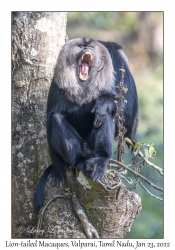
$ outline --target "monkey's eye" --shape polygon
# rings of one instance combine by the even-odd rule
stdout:
[[[86,48],[93,49],[94,49],[94,46],[84,45],[86,44],[81,44],[77,46],[84,49]]]
[[[93,49],[94,49],[94,46],[88,46],[88,48]]]
[[[79,78],[81,81],[86,81],[89,77],[89,72],[92,66],[92,54],[90,52],[86,52],[82,54],[78,62],[78,66]]]
[[[87,46],[80,44],[79,43],[78,47],[83,48],[85,48]]]

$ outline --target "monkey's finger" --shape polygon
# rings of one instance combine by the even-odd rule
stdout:
[[[95,112],[95,108],[94,107],[91,111],[91,113],[94,113]]]
[[[97,123],[98,122],[94,121],[94,127],[97,128],[98,128]]]
[[[48,175],[47,180],[48,182],[52,177],[52,172]]]
[[[86,169],[86,171],[92,171],[93,167],[92,169],[92,166],[87,166]]]
[[[94,127],[98,128],[99,127],[101,126],[104,121],[105,115],[96,115],[96,117],[94,123]]]
[[[93,170],[94,160],[92,159],[88,159],[86,162],[85,167],[87,172],[88,171],[92,171]]]
[[[63,185],[67,185],[67,181],[66,177],[62,177],[61,180],[61,181]]]
[[[91,175],[93,180],[95,180],[97,175],[98,175],[97,171],[98,173],[97,169],[97,165],[96,163],[93,167],[92,174]]]
[[[60,178],[58,177],[54,177],[56,176],[52,177],[52,184],[53,188],[54,186],[59,187],[60,185]]]
[[[100,116],[98,115],[96,115],[94,122],[94,127],[97,128],[101,125],[102,122],[100,120]]]
[[[93,181],[98,182],[98,181],[103,179],[104,177],[104,170],[99,168],[99,166],[96,166],[96,170],[93,174]]]
[[[55,186],[58,187],[59,187],[61,182],[60,181],[57,177],[55,180]]]
[[[86,171],[92,171],[93,169],[93,164],[86,164]]]
[[[52,186],[54,187],[56,183],[55,182],[55,178],[52,178]]]

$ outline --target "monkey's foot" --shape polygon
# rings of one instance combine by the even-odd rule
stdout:
[[[95,158],[91,158],[85,161],[79,161],[77,165],[76,164],[76,168],[83,172],[86,176],[92,179],[94,180],[92,181],[99,182],[97,181],[102,180],[105,174],[105,170],[107,166],[108,161],[109,160],[103,157],[93,157]]]
[[[48,177],[48,180],[51,181],[52,185],[53,186],[55,186],[59,187],[61,183],[64,185],[66,184],[66,178],[65,174],[60,174],[62,175],[58,174],[55,174],[54,170],[53,172],[52,170]]]

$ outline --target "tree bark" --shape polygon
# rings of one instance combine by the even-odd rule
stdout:
[[[44,170],[51,163],[48,155],[45,124],[46,120],[46,111],[47,97],[49,88],[53,74],[53,70],[59,53],[65,41],[66,35],[66,13],[52,12],[14,12],[12,18],[12,121],[12,238],[86,238],[86,235],[74,210],[71,198],[72,194],[76,193],[81,204],[89,220],[97,230],[101,238],[122,238],[129,231],[134,220],[139,214],[141,207],[141,202],[139,197],[134,193],[128,191],[122,184],[111,192],[106,191],[100,184],[87,180],[88,186],[80,183],[76,178],[74,170],[67,170],[68,189],[63,186],[59,187],[51,187],[49,181],[46,185],[44,206],[54,195],[64,195],[68,198],[58,198],[52,201],[45,212],[41,227],[37,232],[37,226],[38,218],[34,215],[33,204],[34,194],[40,177]],[[81,172],[78,178],[81,179]]]
[[[26,228],[36,225],[36,219],[33,213],[33,195],[40,176],[45,168],[49,165],[50,161],[47,150],[46,133],[45,123],[46,119],[46,108],[48,91],[53,74],[53,70],[59,53],[65,41],[66,35],[66,24],[67,18],[66,13],[52,12],[13,12],[12,15],[12,237],[16,238],[27,237],[34,237],[31,233],[26,232]]]
[[[90,221],[97,231],[101,239],[102,238],[123,238],[131,229],[132,224],[139,215],[142,207],[140,197],[135,193],[127,190],[125,186],[122,183],[118,186],[110,191],[106,190],[100,183],[96,183],[82,175],[81,172],[77,174],[76,181],[71,181],[74,179],[72,175],[71,171],[67,171],[67,176],[71,190],[78,194],[79,201],[83,208],[89,221]]]

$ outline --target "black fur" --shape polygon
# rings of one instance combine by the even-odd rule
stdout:
[[[44,198],[44,189],[45,183],[49,174],[52,176],[53,182],[58,184],[65,179],[66,166],[71,165],[82,171],[85,175],[96,181],[100,180],[104,175],[107,164],[112,154],[112,143],[118,132],[117,125],[114,121],[116,106],[114,102],[114,97],[117,93],[117,86],[121,80],[121,73],[119,69],[124,65],[125,73],[124,78],[124,82],[128,89],[125,98],[127,102],[124,109],[124,116],[125,120],[124,125],[127,129],[126,136],[135,141],[135,135],[137,126],[138,106],[136,87],[128,66],[127,58],[122,50],[121,46],[115,43],[111,43],[78,38],[67,42],[63,48],[60,54],[55,68],[55,72],[48,96],[47,115],[47,134],[50,156],[52,164],[43,174],[41,178],[35,194],[34,205],[36,214],[43,204]],[[85,82],[78,76],[79,60],[85,51],[92,54],[92,65],[88,62],[89,72],[88,70],[89,77]],[[83,67],[83,60],[81,66]]]

